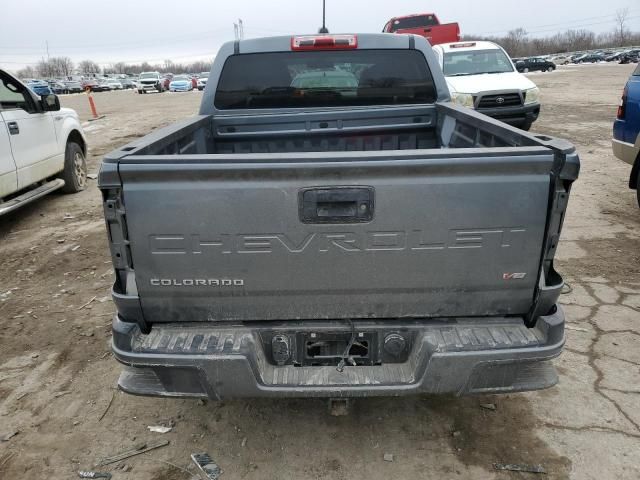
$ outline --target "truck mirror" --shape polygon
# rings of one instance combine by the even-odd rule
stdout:
[[[60,102],[58,96],[54,94],[50,94],[46,95],[42,95],[41,100],[42,106],[44,111],[56,111],[60,110]]]

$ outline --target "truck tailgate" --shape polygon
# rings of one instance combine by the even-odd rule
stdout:
[[[231,155],[133,156],[121,159],[119,169],[138,294],[147,322],[246,320],[483,316],[527,313],[531,308],[539,275],[554,158],[552,150],[541,147],[336,153],[278,154]]]

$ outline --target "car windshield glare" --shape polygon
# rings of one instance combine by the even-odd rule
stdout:
[[[140,77],[141,79],[146,78],[157,78],[158,75],[154,73],[144,73],[140,75]]]
[[[455,76],[470,75],[490,73],[496,73],[513,72],[513,67],[510,61],[504,52],[498,49],[488,49],[486,50],[471,50],[456,52],[448,52],[444,54],[444,62],[443,71],[446,76]]]

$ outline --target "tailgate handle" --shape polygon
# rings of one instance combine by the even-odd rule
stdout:
[[[320,187],[301,190],[299,197],[299,206],[300,220],[304,223],[363,223],[371,221],[373,217],[374,203],[373,187]]]

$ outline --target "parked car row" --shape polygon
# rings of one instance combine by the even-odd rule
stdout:
[[[526,73],[530,71],[552,71],[556,69],[557,65],[580,64],[606,62],[631,63],[638,63],[640,55],[640,48],[620,52],[602,51],[583,53],[579,53],[570,55],[566,54],[512,59],[519,72]]]
[[[142,72],[136,83],[135,87],[140,95],[141,94],[155,91],[161,93],[165,91],[178,92],[191,91],[195,89],[202,91],[206,86],[208,72],[203,72],[199,74],[182,74],[178,75],[170,74],[161,74],[156,71],[154,72]]]

